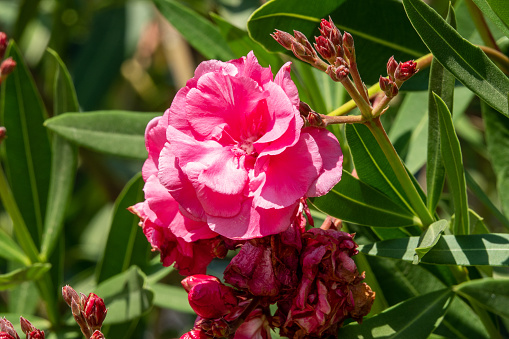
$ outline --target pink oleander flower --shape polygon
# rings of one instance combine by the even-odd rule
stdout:
[[[303,122],[298,111],[299,101],[297,90],[290,77],[290,63],[285,64],[274,78],[270,69],[261,67],[251,51],[246,57],[226,62],[214,60],[201,63],[195,71],[195,75],[177,94],[171,106],[162,117],[156,118],[147,126],[146,143],[149,157],[143,168],[146,199],[151,201],[133,209],[141,216],[145,215],[144,230],[148,221],[160,229],[158,236],[162,239],[174,237],[189,243],[202,239],[211,239],[218,234],[230,239],[245,240],[280,233],[289,227],[296,214],[301,198],[324,195],[341,179],[342,153],[337,139],[327,130],[308,127],[303,129]],[[177,204],[170,206],[162,201],[174,200]]]
[[[213,276],[203,275],[200,274],[187,277],[181,283],[188,293],[188,297],[189,303],[198,316],[209,319],[213,319],[223,317],[232,311],[238,304],[238,300],[234,293],[234,290],[220,282],[219,279]]]
[[[358,273],[355,263],[351,257],[357,253],[355,242],[350,234],[332,229],[325,230],[314,228],[303,234],[303,248],[301,254],[302,277],[293,300],[289,298],[278,303],[278,310],[276,314],[281,324],[281,334],[293,338],[320,338],[330,335],[334,335],[345,319],[352,318],[360,322],[364,316],[369,313],[375,295],[368,286],[362,282],[364,275]]]

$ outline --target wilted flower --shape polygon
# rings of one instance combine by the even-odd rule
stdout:
[[[189,304],[200,317],[211,319],[218,318],[224,316],[237,306],[238,302],[237,298],[234,294],[232,288],[225,285],[219,281],[216,277],[205,275],[196,275],[185,278],[182,282],[182,284],[188,293]]]
[[[301,255],[302,278],[293,299],[288,298],[278,303],[278,309],[276,316],[280,318],[281,328],[281,334],[294,338],[320,338],[326,335],[333,335],[345,319],[351,317],[359,322],[368,313],[374,300],[374,294],[368,286],[361,282],[365,275],[359,275],[355,264],[351,257],[357,253],[356,245],[350,234],[334,230],[311,229],[303,235],[304,245]]]
[[[145,220],[164,228],[171,229],[172,234],[188,242],[213,238],[217,233],[229,239],[245,240],[280,233],[290,226],[302,196],[314,197],[325,194],[339,181],[341,174],[342,154],[336,138],[325,129],[304,128],[298,109],[299,101],[297,90],[290,77],[290,64],[284,65],[274,79],[270,69],[261,67],[251,51],[246,57],[226,62],[212,60],[201,63],[185,87],[178,92],[171,106],[163,116],[152,121],[147,128],[145,141],[150,156],[143,167],[146,200],[158,194],[159,202],[174,199],[178,204],[178,209],[161,203],[164,208],[172,210],[173,215],[151,206],[145,213]],[[179,222],[169,225],[178,213],[194,222],[190,227]],[[158,185],[162,184],[168,193],[164,193]],[[142,217],[137,204],[134,209]],[[161,237],[171,237],[160,231]]]
[[[270,330],[270,323],[267,316],[260,307],[251,312],[250,314],[242,324],[236,331],[235,334],[234,339],[271,339]]]

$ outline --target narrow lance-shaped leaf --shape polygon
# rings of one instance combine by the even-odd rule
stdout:
[[[178,311],[191,314],[195,314],[194,310],[190,307],[188,300],[188,295],[186,291],[180,286],[179,287],[157,283],[152,286],[154,293],[154,305],[164,308]]]
[[[0,228],[0,257],[9,260],[13,260],[25,265],[29,265],[30,261],[19,246],[6,231]]]
[[[50,184],[48,195],[48,203],[47,212],[44,224],[44,230],[41,249],[41,255],[46,258],[50,256],[58,241],[62,232],[65,212],[67,205],[72,193],[77,162],[77,147],[58,135],[53,135],[52,142],[52,158]],[[48,54],[56,65],[55,77],[53,89],[54,91],[54,115],[56,116],[62,113],[72,111],[79,111],[79,106],[77,100],[77,96],[69,73],[63,62],[55,51],[48,49]]]
[[[151,119],[162,114],[152,113],[146,113],[123,111],[97,111],[84,114],[78,113],[66,113],[49,119],[45,122],[45,126],[59,135],[81,146],[89,148],[96,151],[114,155],[140,159],[147,159],[147,154],[144,136],[146,126]]]
[[[443,265],[482,266],[509,266],[509,234],[482,234],[460,235],[456,236],[450,235],[443,235],[434,246],[422,257],[421,262],[430,264]],[[399,259],[407,261],[413,261],[415,250],[419,243],[419,237],[411,237],[407,238],[393,239],[359,246],[359,251],[364,253],[370,255]]]
[[[472,0],[483,13],[509,38],[509,14],[508,10],[495,12],[498,9],[496,5],[493,8],[489,5],[497,2],[503,5],[508,5],[504,0],[492,1],[494,0]],[[502,21],[502,16],[505,14],[507,18],[506,24],[503,19]]]
[[[182,35],[190,44],[204,56],[209,59],[217,59],[225,61],[235,58],[235,56],[215,26],[204,18],[195,12],[174,0],[153,0],[160,12]]]
[[[418,225],[418,219],[409,212],[393,202],[385,195],[361,181],[353,177],[350,173],[343,171],[342,179],[327,195],[313,199],[312,203],[316,208],[324,213],[346,221],[366,226],[381,227],[404,227]]]
[[[144,182],[140,173],[132,178],[126,185],[124,189],[120,194],[115,204],[112,221],[104,253],[100,262],[97,267],[97,281],[101,282],[128,269],[130,265],[146,266],[148,263],[149,250],[150,246],[143,233],[142,229],[138,226],[139,218],[127,210],[127,208],[143,200],[143,190]]]
[[[34,243],[39,246],[43,229],[43,224],[47,202],[47,194],[49,187],[49,179],[51,156],[48,134],[42,123],[47,115],[41,99],[34,82],[20,52],[15,43],[11,42],[6,53],[7,57],[11,55],[18,65],[2,84],[1,89],[1,111],[0,124],[6,127],[8,136],[3,142],[5,146],[5,167],[11,189],[25,223]]]
[[[427,206],[430,213],[434,213],[437,205],[442,193],[445,179],[445,169],[442,160],[442,156],[440,148],[440,121],[433,93],[436,93],[444,101],[450,112],[453,112],[453,105],[455,77],[447,70],[434,58],[432,61],[429,80],[428,101],[428,129],[427,152],[426,178],[428,195]],[[454,28],[456,27],[454,9],[449,5],[448,23]]]
[[[452,229],[454,234],[469,234],[468,204],[466,190],[466,182],[460,145],[454,127],[451,114],[443,100],[438,95],[434,94],[435,101],[438,112],[440,127],[440,146],[443,162],[446,172],[453,197],[455,212],[454,225]]]
[[[509,305],[509,279],[505,278],[496,279],[490,278],[486,278],[484,279],[474,280],[462,283],[453,290],[460,295],[474,301],[491,312],[498,314],[505,317],[509,317],[509,311],[507,305]]]
[[[444,230],[448,227],[449,223],[447,220],[442,219],[430,225],[426,231],[421,235],[418,247],[415,248],[415,254],[413,263],[418,264],[424,255],[427,253],[435,246]]]
[[[499,68],[478,48],[463,38],[431,8],[421,0],[403,0],[406,12],[415,29],[436,59],[459,80],[467,87],[494,108],[503,114],[509,117],[509,110],[507,93],[509,93],[509,80]]]
[[[364,320],[362,324],[352,324],[342,327],[338,333],[338,337],[343,338],[390,338],[397,339],[401,338],[426,339],[440,323],[455,294],[449,289],[444,289],[410,299],[394,306],[375,316]]]

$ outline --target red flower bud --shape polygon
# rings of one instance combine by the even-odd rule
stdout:
[[[73,288],[68,285],[67,285],[62,288],[62,295],[64,300],[68,305],[68,306],[72,307],[72,300],[76,300],[77,304],[79,302],[80,298],[78,294]]]
[[[391,56],[387,64],[387,75],[392,79],[390,80],[394,80],[394,71],[395,73],[397,66],[398,68],[398,63],[395,61],[394,56]]]
[[[107,312],[103,299],[98,297],[95,293],[90,293],[88,297],[85,301],[83,310],[83,314],[89,328],[93,331],[100,330],[103,322],[106,316]]]
[[[182,283],[185,289],[188,290],[188,299],[190,305],[199,316],[208,319],[213,319],[221,317],[229,313],[238,303],[237,297],[233,293],[233,289],[221,283],[217,278],[200,274],[198,277],[192,276],[184,279]]]
[[[13,326],[12,323],[5,318],[0,318],[0,339],[20,339]]]
[[[11,58],[13,57],[8,57],[10,58],[6,59],[1,63],[0,68],[0,73],[2,77],[6,76],[12,72],[16,66],[16,62]]]
[[[342,43],[342,36],[339,30],[335,25],[330,17],[329,16],[329,21],[325,20],[326,19],[321,19],[320,27],[320,31],[323,37],[328,39],[332,42],[333,46],[335,46],[339,47]]]
[[[292,48],[292,44],[295,40],[295,38],[290,34],[286,32],[282,31],[276,29],[275,33],[274,33],[270,35],[281,45],[286,49],[289,50],[293,49]]]
[[[45,339],[45,335],[44,332],[37,329],[34,330],[27,334],[27,339]]]
[[[5,127],[1,126],[0,127],[0,143],[6,138],[6,134],[7,132]]]
[[[105,337],[103,333],[98,330],[96,330],[89,339],[105,339]]]
[[[412,60],[402,63],[400,62],[397,67],[394,73],[394,77],[397,82],[403,82],[407,80],[413,76],[418,71],[417,66],[417,64]]]
[[[7,35],[3,32],[0,32],[0,58],[1,60],[4,56],[6,49],[7,49],[8,41]]]
[[[387,97],[391,98],[397,95],[399,90],[397,84],[389,78],[380,76],[379,83],[381,90],[385,93]]]
[[[315,37],[316,44],[314,44],[314,47],[323,58],[333,63],[336,57],[336,50],[334,46],[330,40],[323,37],[324,36],[318,36],[320,37]]]
[[[354,40],[351,34],[347,32],[344,32],[343,37],[343,47],[347,49],[352,49],[354,46]]]

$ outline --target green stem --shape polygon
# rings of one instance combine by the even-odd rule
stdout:
[[[27,256],[31,263],[39,262],[39,254],[36,246],[32,238],[18,207],[4,173],[3,169],[0,166],[0,197],[5,209],[11,218],[14,226],[14,231],[17,239],[21,247]]]
[[[371,108],[368,102],[365,101],[349,77],[345,77],[341,82],[344,87],[357,106],[361,112],[362,116],[366,119],[370,119],[372,117],[371,112]]]
[[[46,272],[42,278],[36,281],[37,288],[41,297],[44,301],[46,307],[46,311],[48,319],[54,327],[58,327],[60,318],[56,302],[57,296],[52,293],[55,290],[52,288],[53,284],[49,272]]]
[[[424,229],[435,221],[429,212],[425,204],[422,200],[400,158],[389,139],[380,121],[379,116],[365,123],[366,126],[368,127],[380,146],[390,164],[397,178],[404,190],[414,211],[421,221]]]

